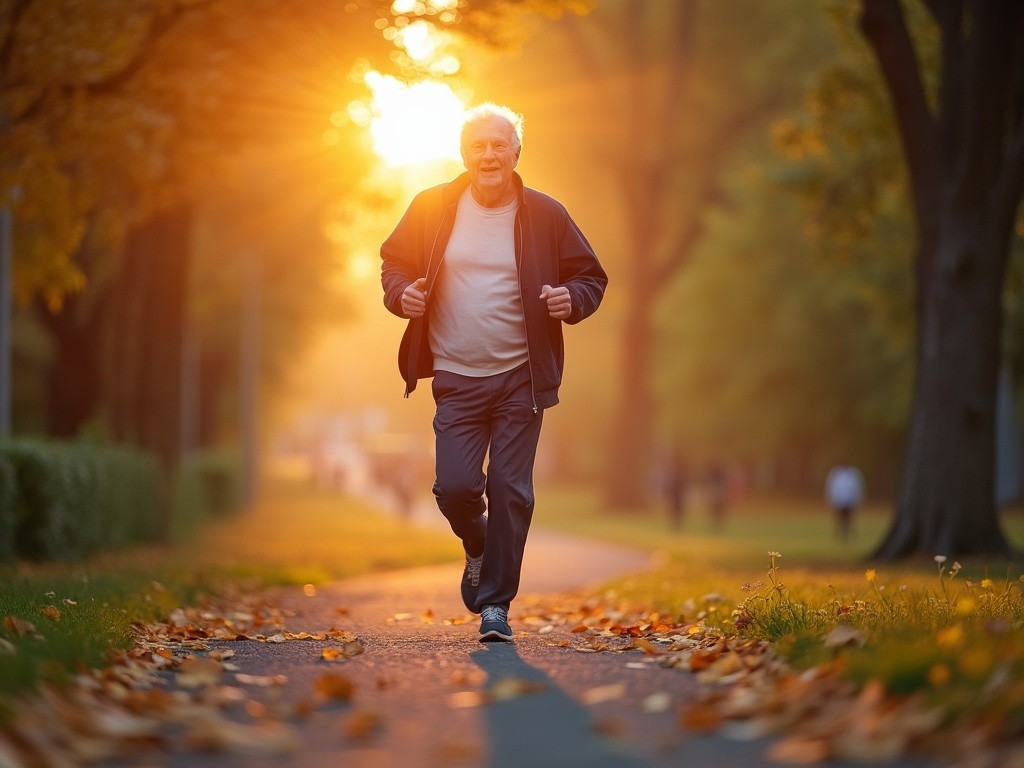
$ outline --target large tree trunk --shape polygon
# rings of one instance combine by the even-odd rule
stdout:
[[[81,316],[79,299],[71,296],[57,314],[50,314],[46,308],[40,309],[55,345],[53,364],[48,372],[46,392],[46,432],[51,437],[72,438],[79,434],[82,427],[97,415],[100,397],[100,384],[97,354],[100,344],[98,330],[101,326],[95,313],[85,317]]]
[[[651,476],[651,447],[653,427],[653,406],[649,386],[651,367],[651,350],[652,332],[649,306],[643,299],[630,299],[621,348],[622,353],[619,396],[613,424],[612,440],[609,446],[605,490],[605,502],[610,508],[620,510],[639,510],[648,504],[648,489]]]
[[[862,30],[873,47],[892,100],[909,173],[919,245],[916,268],[919,318],[915,401],[902,489],[893,525],[873,556],[889,559],[914,555],[1009,555],[1012,551],[999,525],[995,499],[996,401],[1002,337],[1002,294],[1015,217],[1024,181],[1024,5],[1013,3],[931,0],[927,6],[941,32],[941,75],[937,110],[930,107],[919,63],[899,0],[863,0]]]
[[[1009,555],[1012,551],[998,525],[995,503],[995,440],[997,384],[1000,356],[1002,273],[1002,259],[979,257],[984,253],[991,254],[999,245],[962,225],[959,232],[947,230],[939,253],[921,338],[917,387],[904,479],[895,520],[874,557],[893,558],[915,555]]]
[[[611,165],[620,170],[618,182],[624,193],[624,206],[632,251],[625,326],[622,333],[619,389],[605,477],[605,503],[614,510],[639,510],[649,505],[655,412],[651,384],[654,362],[652,354],[655,332],[652,311],[659,292],[667,283],[672,272],[659,264],[659,241],[665,229],[663,203],[672,176],[672,164],[679,160],[654,155],[640,148],[673,146],[673,137],[679,127],[678,112],[686,101],[696,0],[678,3],[664,23],[673,25],[675,43],[670,53],[664,92],[652,94],[646,81],[655,62],[644,26],[648,8],[641,0],[631,0],[615,33],[622,58],[618,66],[628,74],[630,86],[626,92],[630,136],[624,153],[621,148],[611,155]],[[676,267],[684,261],[683,243],[666,259]],[[659,268],[666,270],[665,279],[658,281]]]
[[[111,418],[116,436],[158,456],[167,468],[175,468],[181,453],[182,361],[183,357],[186,280],[190,249],[190,217],[187,208],[181,207],[159,214],[129,235],[126,242],[125,266],[112,328],[113,368],[110,372]]]

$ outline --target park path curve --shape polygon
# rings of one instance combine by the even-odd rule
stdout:
[[[252,675],[287,675],[286,686],[265,690],[268,706],[307,697],[324,671],[339,671],[355,684],[351,702],[321,706],[296,724],[300,748],[288,756],[176,754],[168,756],[170,768],[273,766],[371,768],[533,768],[702,766],[768,768],[763,753],[766,742],[733,742],[721,738],[688,735],[679,727],[679,706],[696,696],[697,686],[691,675],[652,664],[638,664],[640,654],[578,653],[550,642],[550,636],[522,624],[518,605],[529,605],[531,595],[592,589],[616,577],[643,570],[651,565],[648,554],[619,546],[537,529],[531,533],[520,594],[509,616],[517,638],[514,644],[479,644],[476,618],[468,615],[459,597],[460,564],[448,564],[359,577],[320,586],[312,597],[297,588],[279,590],[275,596],[281,607],[293,613],[286,629],[314,633],[338,626],[359,636],[366,651],[341,665],[321,662],[322,642],[230,643],[238,669]],[[502,701],[479,703],[479,693],[502,681],[531,691]],[[667,694],[672,705],[657,712],[644,711],[643,702],[653,694]]]

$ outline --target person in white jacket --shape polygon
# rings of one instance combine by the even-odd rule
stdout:
[[[837,465],[830,470],[826,478],[825,491],[826,498],[835,515],[837,537],[844,542],[849,540],[852,532],[852,520],[855,510],[864,502],[865,484],[863,474],[854,466],[845,462]]]

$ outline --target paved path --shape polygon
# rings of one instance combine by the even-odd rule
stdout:
[[[322,706],[297,725],[303,748],[289,757],[177,755],[170,758],[168,766],[336,766],[376,768],[454,766],[505,768],[638,768],[642,766],[768,766],[762,756],[765,742],[746,743],[686,735],[678,725],[678,705],[695,695],[696,684],[689,674],[652,665],[633,669],[640,654],[585,654],[548,644],[551,636],[523,630],[516,607],[531,593],[562,591],[595,586],[609,579],[648,567],[647,556],[632,550],[537,530],[531,534],[521,593],[509,616],[517,637],[515,644],[479,644],[476,623],[445,624],[445,617],[468,617],[458,594],[461,565],[455,564],[359,578],[322,586],[312,598],[296,589],[281,591],[281,604],[296,611],[287,628],[291,631],[322,631],[336,625],[358,634],[366,652],[339,666],[319,661],[322,642],[290,642],[276,645],[251,642],[230,643],[240,670],[254,675],[285,674],[289,684],[265,691],[268,705],[309,696],[317,678],[327,670],[344,673],[357,687],[351,703]],[[495,682],[510,679],[535,683],[538,691],[497,703],[477,704],[474,696]],[[643,712],[642,703],[651,693],[669,694],[673,705],[661,713]],[[593,703],[595,688],[624,683],[622,696]],[[368,737],[359,738],[358,718],[376,716],[380,724]],[[435,618],[432,624],[421,619],[430,610]]]

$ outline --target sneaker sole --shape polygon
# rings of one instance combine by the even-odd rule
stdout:
[[[485,633],[481,633],[479,639],[480,642],[509,642],[513,641],[513,635],[509,634],[505,634],[497,630],[491,630]]]

